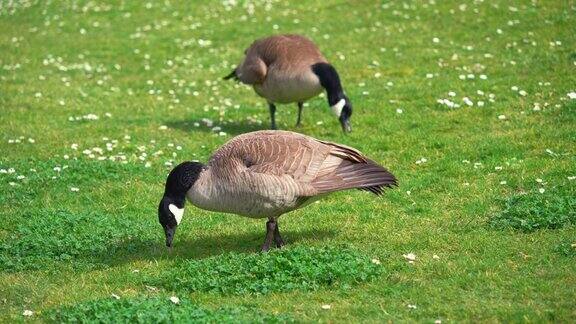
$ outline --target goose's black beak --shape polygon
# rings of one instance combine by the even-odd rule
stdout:
[[[166,245],[169,249],[170,248],[172,247],[172,243],[176,229],[176,226],[172,227],[167,227],[169,226],[165,227],[164,228],[166,239]]]
[[[340,124],[341,122],[342,129],[344,133],[348,133],[352,130],[349,118],[340,118]]]

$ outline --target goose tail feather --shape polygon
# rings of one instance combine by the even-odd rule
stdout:
[[[376,195],[383,195],[384,189],[399,185],[398,184],[396,177],[383,167],[370,160],[366,159],[365,162],[345,160],[331,173],[315,179],[311,184],[320,193],[326,193],[349,189],[357,189],[370,192]]]
[[[232,72],[224,77],[223,78],[224,80],[228,80],[233,78],[234,80],[238,80],[238,77],[236,73],[236,69],[235,68]]]

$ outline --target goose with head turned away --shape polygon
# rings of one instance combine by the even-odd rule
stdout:
[[[223,79],[229,79],[233,78],[245,84],[252,85],[256,93],[268,101],[271,120],[271,128],[276,130],[275,116],[276,104],[298,103],[298,117],[296,125],[300,127],[303,103],[307,100],[318,95],[325,89],[327,94],[328,103],[339,120],[343,130],[347,132],[351,131],[350,119],[352,112],[352,105],[349,99],[344,93],[339,76],[336,70],[324,57],[316,45],[309,39],[303,36],[287,34],[288,35],[276,35],[254,41],[245,52],[245,56],[239,65],[228,75]]]
[[[164,194],[158,208],[159,221],[164,229],[167,247],[171,248],[177,226],[181,223],[186,199],[196,207],[211,211],[230,213],[252,218],[267,218],[265,239],[261,251],[268,251],[273,243],[277,247],[284,245],[278,226],[278,219],[281,215],[302,207],[333,192],[350,189],[358,189],[381,195],[385,188],[397,185],[396,178],[386,169],[353,148],[343,145],[324,141],[293,132],[269,130],[252,132],[240,135],[232,139],[217,150],[206,164],[195,162],[184,162],[175,167],[169,174],[166,181]]]

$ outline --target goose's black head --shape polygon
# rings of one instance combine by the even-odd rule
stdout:
[[[352,114],[352,105],[348,97],[344,93],[338,73],[333,66],[327,63],[317,63],[311,66],[312,70],[318,77],[321,84],[326,90],[329,105],[334,114],[338,117],[341,125],[344,132],[350,132],[351,130],[350,118]]]
[[[166,182],[164,194],[160,202],[158,209],[158,213],[159,221],[164,230],[166,238],[166,246],[171,247],[176,229],[182,219],[187,191],[191,188],[199,177],[204,167],[201,163],[195,162],[183,162],[174,168],[169,174]]]
[[[352,114],[352,105],[350,101],[346,95],[342,94],[341,99],[333,105],[331,105],[331,108],[338,117],[341,125],[344,132],[351,132],[350,118]]]

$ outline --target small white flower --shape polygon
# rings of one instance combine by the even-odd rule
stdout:
[[[69,189],[73,192],[79,192],[80,190],[80,189],[76,187],[72,187]]]
[[[416,161],[415,163],[418,164],[426,163],[427,161],[427,159],[423,157],[422,158]]]
[[[416,305],[412,304],[408,304],[407,307],[411,309],[415,309],[418,307]]]
[[[118,300],[119,298],[120,300],[120,296],[117,295],[113,293],[112,292],[111,297]]]
[[[178,297],[174,296],[173,296],[169,298],[170,301],[175,304],[179,304],[180,303],[180,299]]]
[[[570,99],[576,99],[576,92],[573,91],[573,92],[568,93],[567,95],[569,98]]]
[[[403,110],[399,108],[397,110],[396,108],[396,112],[399,114],[402,114],[403,112]]]
[[[204,122],[206,126],[211,128],[213,125],[213,121],[209,119],[205,118],[204,119],[203,117],[202,122]]]
[[[545,189],[543,188],[539,188],[539,193],[543,194],[545,191]]]
[[[416,261],[417,257],[414,253],[407,253],[409,254],[404,254],[403,257],[410,263],[414,263],[412,262]]]
[[[576,179],[576,176],[568,176],[567,179],[571,181]]]
[[[512,85],[511,90],[516,91],[520,90],[519,89],[517,86],[513,86]]]
[[[169,128],[165,125],[162,125],[157,129],[162,130],[166,130]]]
[[[542,179],[538,178],[536,180],[537,183],[541,183],[544,181]]]
[[[377,265],[380,265],[381,263],[379,259],[375,258],[371,260],[371,262]]]
[[[523,90],[520,90],[519,93],[521,96],[526,96],[527,94],[527,92]]]
[[[432,257],[432,258],[437,260],[441,258],[437,255],[435,253]]]
[[[502,185],[506,185],[507,183],[507,181],[500,181],[501,186]]]
[[[505,120],[506,118],[506,116],[504,115],[499,115],[498,118],[500,120]]]
[[[432,39],[433,43],[439,43],[440,41],[440,39],[436,37],[435,37]]]
[[[331,309],[331,305],[329,304],[325,304],[320,307],[325,310],[329,310]]]
[[[24,310],[22,314],[23,316],[27,316],[28,317],[33,316],[33,311],[29,310]]]

